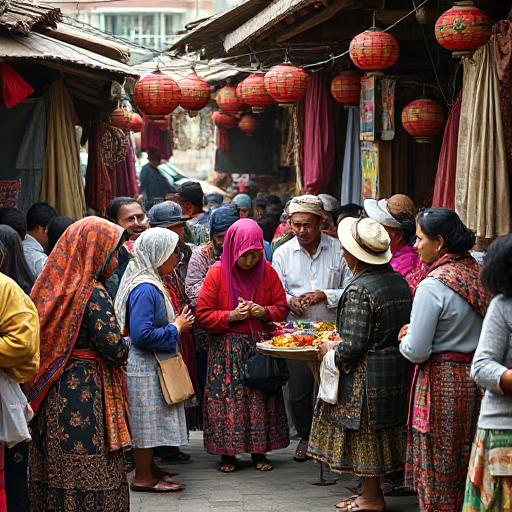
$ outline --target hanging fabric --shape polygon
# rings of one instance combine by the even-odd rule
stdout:
[[[52,83],[49,88],[48,95],[49,102],[48,109],[47,148],[43,173],[40,199],[47,202],[56,208],[60,215],[78,219],[84,217],[86,208],[83,182],[80,169],[80,150],[79,141],[75,130],[78,120],[71,97],[63,81],[59,80]]]
[[[13,67],[6,63],[0,62],[0,102],[9,109],[20,103],[31,95],[34,91],[31,85],[23,79],[21,75],[15,71]]]
[[[113,197],[135,197],[138,193],[138,189],[135,162],[135,153],[131,137],[128,137],[128,146],[125,152],[125,156],[123,160],[114,164],[113,166],[109,167],[109,172]]]
[[[453,105],[449,113],[443,136],[443,140],[439,157],[433,192],[432,207],[442,207],[451,209],[455,209],[455,187],[457,164],[457,157],[458,139],[461,110],[461,95]]]
[[[474,53],[472,60],[467,59],[463,61],[464,73],[457,159],[455,207],[462,221],[471,229],[475,230],[478,238],[488,239],[507,234],[510,229],[510,210],[508,178],[506,164],[505,144],[499,95],[499,85],[494,56],[493,39]]]
[[[359,108],[348,108],[346,136],[342,178],[341,201],[341,205],[352,203],[361,204],[361,177],[359,127],[360,129],[360,117]]]
[[[333,102],[330,90],[330,79],[324,72],[313,73],[310,78],[304,102],[303,160],[302,180],[303,193],[316,194],[326,192],[331,178],[335,159],[335,135],[333,113]]]
[[[148,117],[145,118],[143,131],[141,133],[141,150],[146,151],[153,149],[159,151],[162,159],[169,160],[173,153],[172,139],[170,130],[161,130],[155,121]]]

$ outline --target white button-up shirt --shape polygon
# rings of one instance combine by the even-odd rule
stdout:
[[[315,321],[336,322],[336,310],[345,285],[351,277],[351,273],[344,259],[340,242],[336,239],[323,233],[316,254],[312,255],[302,247],[296,237],[282,245],[274,252],[272,264],[281,279],[287,295],[288,303],[293,297],[298,297],[304,293],[317,290],[321,290],[327,296],[327,302],[316,304],[307,308],[301,318]],[[290,319],[298,319],[294,314],[290,312]]]
[[[30,235],[28,233],[23,241],[23,250],[25,258],[31,271],[33,275],[37,278],[43,269],[46,264],[48,257],[45,253],[44,249],[40,243],[33,237]]]

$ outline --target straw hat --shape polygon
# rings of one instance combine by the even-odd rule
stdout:
[[[406,214],[412,217],[414,217],[416,210],[414,203],[409,197],[403,194],[396,194],[387,199],[376,200],[374,199],[368,199],[364,200],[364,208],[367,215],[378,222],[385,226],[393,228],[402,228],[400,222],[398,222],[397,217],[402,214]]]
[[[338,236],[343,248],[359,260],[365,263],[376,265],[380,265],[388,263],[391,259],[390,239],[385,229],[381,224],[370,218],[356,219],[351,217],[347,217],[341,221],[338,227]]]

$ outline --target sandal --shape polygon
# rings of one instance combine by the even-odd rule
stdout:
[[[238,462],[235,456],[221,456],[221,461],[218,465],[218,468],[221,472],[226,473],[231,473],[235,472],[238,468]]]
[[[179,492],[183,490],[183,485],[172,482],[168,482],[163,480],[159,480],[153,485],[138,485],[131,482],[130,489],[134,492],[162,493]]]
[[[264,472],[267,472],[273,470],[273,467],[268,460],[264,454],[252,454],[251,457],[256,470]]]
[[[344,509],[356,500],[360,496],[357,494],[355,494],[345,499],[335,505],[335,508],[338,509]]]
[[[297,462],[303,462],[307,461],[310,457],[307,454],[308,440],[306,440],[302,439],[298,444],[293,459]]]
[[[366,508],[365,509],[366,505],[359,505],[356,501],[360,496],[353,496],[339,503],[335,506],[337,510],[341,510],[343,512],[384,512],[385,506],[381,508],[377,509]],[[341,505],[346,502],[346,506]]]

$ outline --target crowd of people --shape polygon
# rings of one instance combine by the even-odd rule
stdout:
[[[343,206],[329,194],[296,196],[285,201],[276,196],[238,194],[230,201],[217,193],[205,197],[198,182],[162,190],[152,162],[144,172],[145,193],[141,198],[114,198],[103,217],[89,216],[77,221],[60,216],[48,203],[35,203],[25,215],[15,208],[0,208],[0,395],[17,392],[21,414],[10,419],[19,436],[8,431],[5,409],[0,409],[0,511],[129,512],[129,492],[176,493],[185,489],[162,464],[189,460],[185,447],[192,429],[202,430],[206,452],[218,456],[218,470],[224,474],[240,470],[239,455],[249,453],[256,471],[272,471],[271,451],[288,447],[292,431],[298,439],[293,458],[298,464],[313,458],[329,465],[332,471],[356,474],[360,481],[354,495],[335,504],[342,511],[384,511],[387,494],[417,494],[421,512],[475,512],[512,510],[512,267],[512,234],[491,243],[482,266],[474,256],[475,236],[450,209],[430,208],[419,211],[405,194]],[[247,376],[249,363],[258,364],[256,342],[270,338],[275,322],[307,320],[335,323],[338,336],[319,345],[323,380],[326,367],[336,375],[332,400],[318,399],[315,375],[306,361],[288,360],[280,375],[265,375],[266,385],[254,385]],[[175,398],[175,391],[185,383],[166,371],[169,363],[189,380],[194,392]]]

